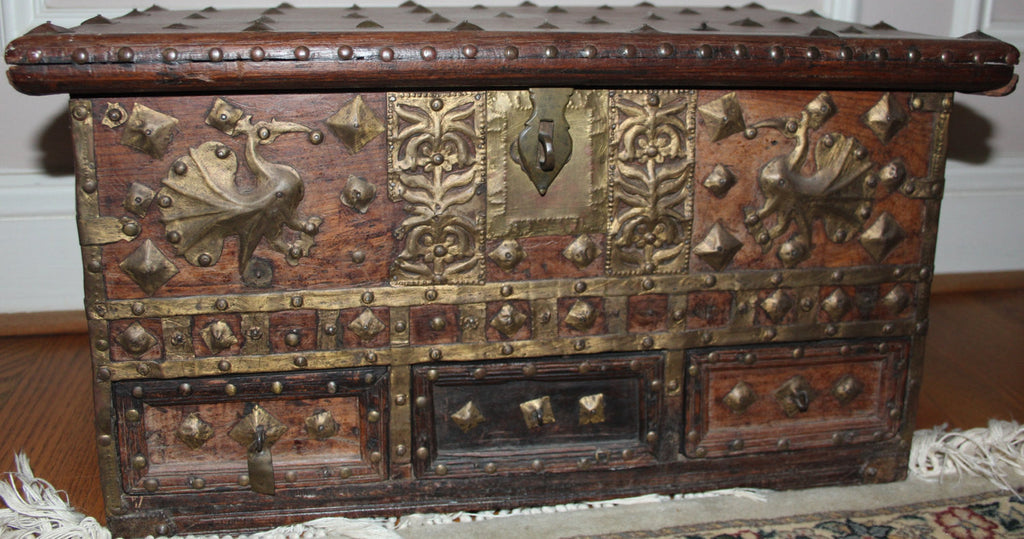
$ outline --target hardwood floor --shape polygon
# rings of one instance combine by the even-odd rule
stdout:
[[[35,472],[66,492],[78,510],[103,520],[92,420],[93,410],[87,337],[83,333],[51,336],[0,337],[0,470],[13,469],[13,453],[24,450],[29,456]],[[985,426],[989,418],[1024,420],[1024,287],[994,291],[941,293],[932,296],[930,326],[917,424],[920,429],[945,424],[959,429]]]

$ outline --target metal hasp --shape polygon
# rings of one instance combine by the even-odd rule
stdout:
[[[271,446],[288,430],[286,426],[259,405],[254,405],[249,413],[241,419],[235,427],[230,431],[229,436],[238,443],[247,448],[247,463],[250,487],[255,492],[263,494],[274,495],[276,491]]]
[[[543,197],[571,155],[573,144],[565,111],[574,89],[570,88],[534,88],[529,91],[534,113],[526,123],[518,138],[518,162],[538,191]]]

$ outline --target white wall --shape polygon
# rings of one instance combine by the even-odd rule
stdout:
[[[65,111],[66,96],[29,97],[17,93],[6,84],[0,86],[0,313],[81,309],[83,293],[75,224],[71,147]],[[947,172],[947,188],[940,228],[936,270],[942,272],[1024,270],[1024,243],[1018,238],[1024,225],[1024,140],[1024,90],[1004,99],[960,95],[952,126],[950,160]],[[872,24],[882,19],[903,30],[958,36],[979,29],[1022,47],[1024,43],[1024,2],[1009,0],[759,0],[765,7],[802,12],[812,8],[828,17]],[[144,10],[153,0],[0,0],[0,42],[5,43],[47,20],[68,28],[98,13],[112,17],[136,7]],[[632,5],[640,0],[533,0],[538,4],[581,5],[593,4]],[[216,0],[217,8],[275,6],[277,0]],[[203,8],[212,0],[180,0],[164,4],[175,9]],[[682,2],[683,6],[721,5],[729,0],[691,0]],[[427,4],[472,5],[482,0],[436,0]],[[364,7],[397,5],[401,1],[359,0]],[[289,1],[296,6],[331,5],[327,2]],[[659,6],[679,3],[654,0]],[[750,0],[731,0],[735,4],[745,4]],[[501,3],[517,4],[520,0],[507,0]]]

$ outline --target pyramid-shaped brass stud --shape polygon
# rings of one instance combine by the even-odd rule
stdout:
[[[698,110],[710,135],[711,141],[715,143],[736,133],[743,132],[746,128],[742,108],[737,99],[736,94],[732,92],[699,107]]]
[[[788,417],[794,417],[800,413],[807,411],[811,402],[814,398],[813,389],[808,381],[801,375],[796,375],[789,379],[775,391],[774,397],[784,412]]]
[[[385,127],[374,111],[367,106],[361,96],[357,96],[338,110],[335,114],[325,121],[332,131],[353,154],[358,152],[369,142],[384,132]]]
[[[521,329],[527,319],[527,315],[521,312],[509,303],[505,303],[491,320],[489,324],[506,337],[511,338]]]
[[[215,355],[230,348],[238,342],[238,338],[234,335],[230,325],[223,321],[218,320],[209,324],[201,330],[200,335],[204,342],[211,352]]]
[[[579,400],[579,425],[598,424],[605,422],[605,397],[603,393],[582,396]]]
[[[305,425],[306,431],[310,438],[320,441],[325,440],[336,435],[338,431],[339,427],[331,412],[323,409],[319,409],[305,419]]]
[[[596,259],[598,252],[598,245],[587,235],[585,234],[578,237],[572,242],[562,251],[562,255],[576,266],[582,270]]]
[[[860,395],[864,387],[862,383],[851,375],[847,374],[837,380],[832,386],[831,393],[841,405],[845,405]]]
[[[862,116],[862,121],[882,142],[888,144],[908,122],[909,117],[907,112],[900,103],[892,94],[887,92],[880,99],[877,103]]]
[[[886,211],[876,219],[860,236],[860,243],[876,262],[881,262],[906,236],[905,232],[893,216]]]
[[[201,448],[207,441],[213,437],[214,433],[212,425],[201,418],[197,412],[193,412],[184,418],[178,428],[175,432],[175,436],[187,446],[194,450]]]
[[[595,309],[588,303],[582,300],[577,300],[569,310],[565,318],[565,322],[567,326],[578,331],[585,331],[591,328],[596,321],[597,313]]]
[[[243,447],[248,448],[257,440],[257,432],[262,430],[264,448],[268,448],[285,434],[288,427],[262,407],[257,404],[235,425],[229,433],[230,437]]]
[[[911,298],[902,285],[897,285],[882,298],[882,305],[893,315],[898,315],[904,311],[909,306]]]
[[[387,327],[371,310],[366,308],[348,325],[348,329],[363,341],[367,341],[371,340]]]
[[[120,142],[124,145],[157,159],[163,158],[171,141],[178,122],[176,118],[135,103],[131,114],[128,120]]]
[[[550,402],[550,398],[545,396],[524,402],[519,405],[526,426],[530,429],[537,428],[547,424],[556,422]]]
[[[155,192],[149,187],[134,181],[131,185],[123,203],[123,207],[128,211],[140,217],[144,217],[155,196]]]
[[[137,322],[134,322],[117,337],[117,341],[120,346],[133,357],[137,358],[141,356],[152,348],[157,344],[158,339]]]
[[[152,294],[178,273],[178,268],[155,246],[151,240],[146,240],[141,246],[120,263],[120,267],[148,296]]]
[[[694,247],[694,253],[703,261],[717,271],[721,271],[729,265],[735,255],[742,247],[742,243],[725,229],[719,221],[711,229],[702,241]]]
[[[822,301],[822,308],[833,322],[837,322],[841,320],[851,308],[851,301],[848,295],[841,289],[837,288]]]
[[[520,244],[513,239],[505,239],[492,250],[488,253],[488,257],[500,268],[505,271],[513,271],[516,266],[524,259],[526,255]]]
[[[747,383],[743,381],[739,381],[722,399],[723,404],[725,405],[736,414],[742,414],[757,400],[757,396],[752,387]]]
[[[729,168],[721,164],[717,164],[701,184],[710,191],[716,198],[723,198],[735,184],[736,180],[735,176]]]
[[[781,290],[776,290],[775,292],[762,300],[760,305],[771,321],[776,324],[783,320],[794,306],[794,300],[790,295]]]
[[[808,115],[810,128],[815,130],[820,128],[826,122],[837,112],[837,107],[828,92],[822,92],[804,108]]]
[[[470,431],[486,420],[484,416],[477,406],[471,401],[469,401],[457,411],[450,415],[453,422],[465,433]]]

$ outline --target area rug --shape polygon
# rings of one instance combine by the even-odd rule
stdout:
[[[974,539],[1024,536],[1024,427],[1010,422],[992,422],[988,428],[962,432],[918,431],[911,455],[911,479],[897,483],[781,492],[737,489],[692,495],[662,496],[655,495],[619,500],[507,511],[404,516],[390,519],[359,519],[327,518],[247,536],[255,539],[320,537],[433,539],[472,538],[584,538],[783,539],[884,538],[901,539],[943,537]],[[7,474],[7,481],[0,483],[0,495],[9,508],[0,510],[0,538],[110,538],[110,534],[93,519],[74,513],[67,501],[44,480],[35,478],[25,457],[20,458],[15,473]]]

